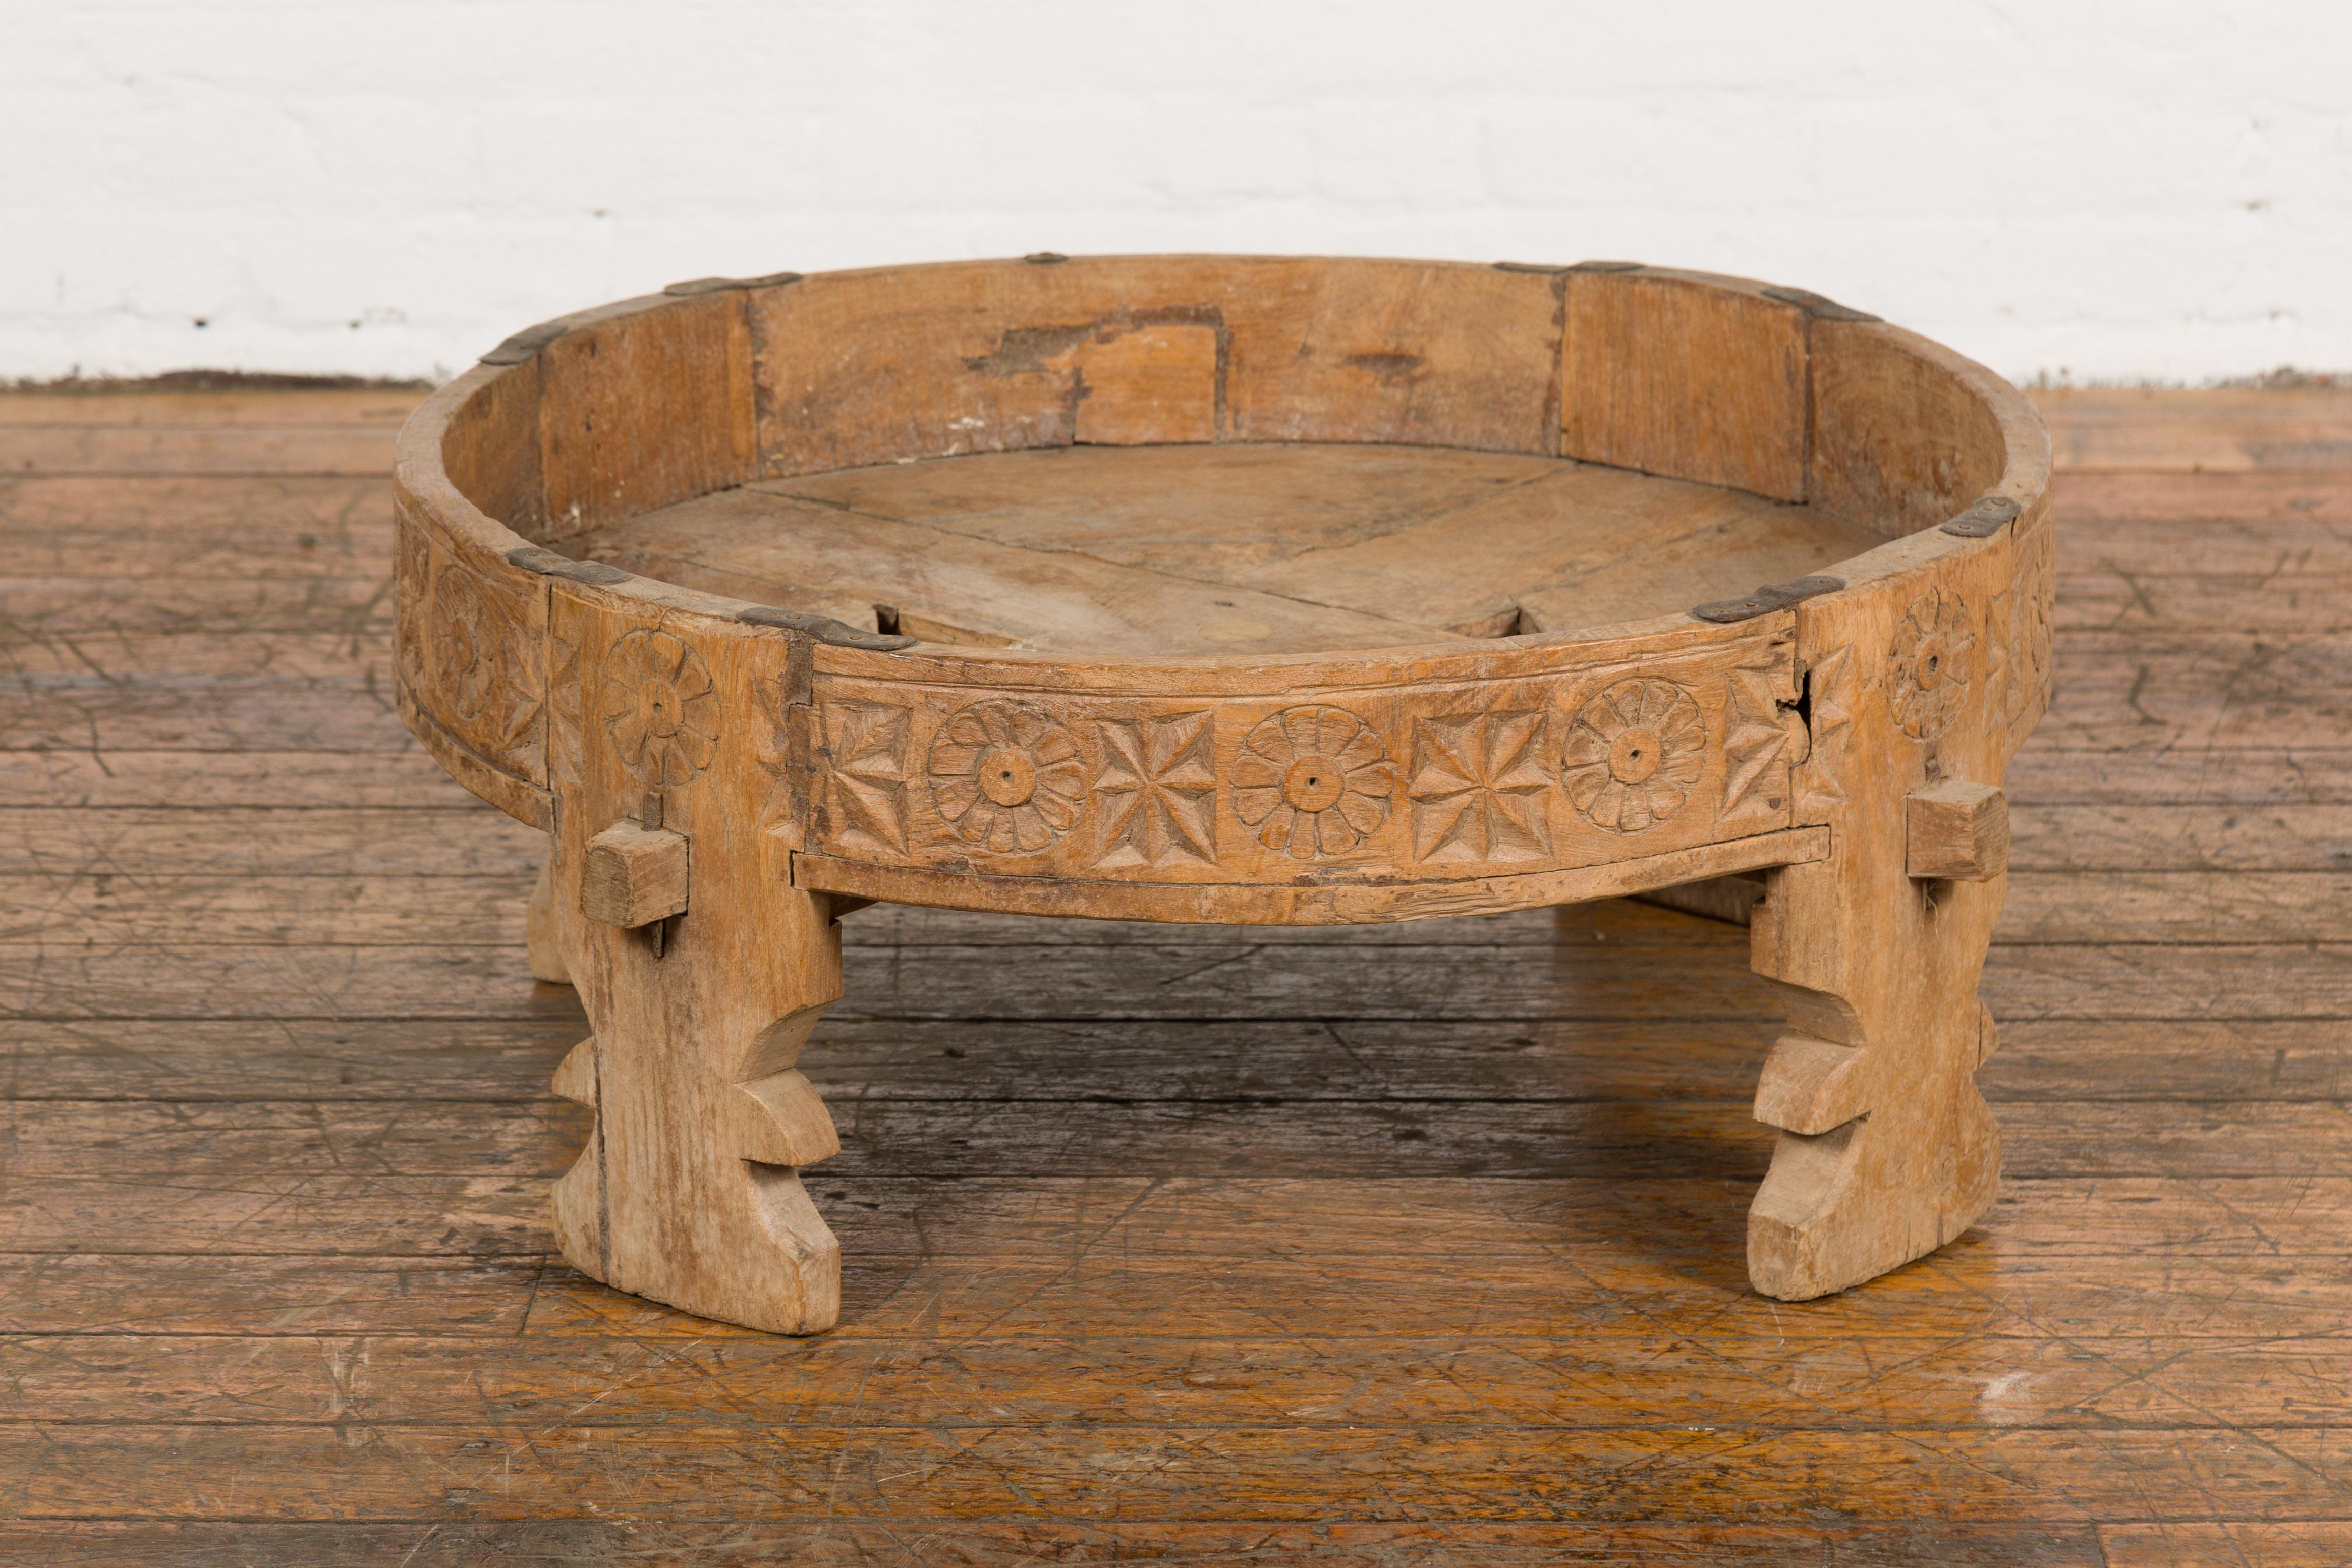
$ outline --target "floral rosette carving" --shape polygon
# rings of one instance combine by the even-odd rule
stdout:
[[[1288,708],[1253,728],[1233,766],[1232,780],[1234,812],[1265,846],[1302,859],[1340,854],[1354,847],[1385,822],[1397,785],[1397,773],[1378,735],[1356,715],[1333,706]]]
[[[1931,588],[1910,603],[1890,645],[1888,691],[1893,716],[1906,735],[1925,741],[1939,735],[1957,717],[1968,699],[1976,641],[1964,601],[1940,588]]]
[[[1562,752],[1562,778],[1571,806],[1593,826],[1622,836],[1637,835],[1675,816],[1704,770],[1706,752],[1705,716],[1689,690],[1664,679],[1638,678],[1616,682],[1588,700],[1575,716]]]
[[[473,578],[453,568],[443,570],[434,589],[434,632],[438,640],[442,688],[455,718],[469,723],[483,712],[499,677],[500,630],[496,616]]]
[[[676,787],[688,783],[712,761],[719,731],[721,704],[707,666],[699,654],[672,633],[639,629],[629,632],[611,646],[602,666],[602,708],[604,726],[616,755],[632,775],[651,789]]]
[[[928,771],[933,800],[940,816],[966,841],[997,853],[1035,851],[1061,838],[1077,820],[1083,805],[1086,769],[1075,737],[1035,704],[994,698],[975,702],[955,713],[935,735],[929,753]]]

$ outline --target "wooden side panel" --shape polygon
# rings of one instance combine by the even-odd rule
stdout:
[[[397,615],[394,632],[396,681],[409,702],[447,739],[464,749],[483,770],[542,788],[545,784],[545,677],[542,648],[547,616],[541,579],[467,557],[423,520],[414,502],[401,496],[394,506]],[[515,809],[502,795],[502,807]]]
[[[1997,485],[2009,458],[2000,426],[1983,398],[1948,368],[1910,350],[1899,331],[1876,322],[1814,321],[1811,332],[1811,431],[1808,493],[1813,503],[1891,538],[1937,526]]]
[[[824,779],[810,847],[822,854],[886,865],[991,875],[1159,883],[1313,885],[1479,878],[1601,864],[1752,836],[1790,825],[1790,772],[1801,749],[1787,618],[1773,617],[1741,637],[1644,659],[1604,658],[1543,676],[1253,695],[1027,692],[819,676],[812,749]]]
[[[1230,439],[1248,441],[1346,441],[1448,446],[1540,455],[1557,453],[1557,386],[1564,315],[1561,277],[1480,267],[1345,260],[1290,264],[1280,279],[1243,279],[1227,309],[1234,323],[1227,399]]]
[[[732,485],[751,477],[754,457],[750,340],[742,292],[725,290],[643,308],[617,306],[611,313],[593,312],[541,351],[541,437],[548,538],[560,539],[595,526]]]
[[[1376,261],[1178,258],[966,264],[817,276],[753,292],[762,470],[772,477],[928,457],[1068,445],[1198,440],[1400,442],[1538,453],[1553,451],[1560,313],[1559,279],[1471,266]]]
[[[1806,318],[1800,306],[1765,298],[1754,284],[1643,268],[1629,272],[1574,271],[1567,276],[1567,342],[1562,397],[1564,456],[1796,501],[1806,498]]]
[[[1078,385],[1073,438],[1081,445],[1126,446],[1161,443],[1205,443],[1214,440],[1220,381],[1220,333],[1208,324],[1152,326],[1080,347],[1073,356]]]
[[[542,535],[547,518],[541,466],[541,362],[534,358],[498,372],[453,411],[442,440],[441,456],[445,474],[457,489],[488,517],[531,539]]]

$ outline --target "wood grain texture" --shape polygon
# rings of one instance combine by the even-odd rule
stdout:
[[[1197,436],[1202,427],[1199,333],[1210,335],[1209,428],[1215,440],[1398,442],[1548,454],[1561,333],[1555,279],[1463,265],[1290,259],[1139,258],[953,264],[830,274],[752,291],[750,309],[759,359],[760,452],[770,475],[808,473],[919,457],[1070,445],[1087,430],[1129,441],[1152,412],[1175,418],[1171,435]],[[1133,341],[1180,333],[1161,354],[1192,380],[1173,389],[1163,374],[1139,375]]]
[[[1646,268],[1630,272],[1578,271],[1567,279],[1568,331],[1561,406],[1564,452],[1577,458],[1793,501],[1806,498],[1807,321],[1802,309],[1733,281]]]
[[[2352,1521],[2337,1487],[2352,1197],[2336,1109],[2352,1093],[2340,915],[2352,827],[2343,749],[2287,718],[2234,728],[2242,652],[2216,656],[2173,745],[2103,747],[2194,668],[2145,624],[2060,643],[2066,743],[2031,742],[2008,774],[2016,833],[2007,911],[1986,971],[2001,1046],[1976,1077],[2008,1127],[2003,1197],[1958,1243],[1861,1291],[1795,1305],[1755,1295],[1739,1267],[1740,1202],[1772,1154],[1748,1093],[1780,1025],[1733,928],[1626,904],[1391,927],[1187,931],[869,908],[839,922],[851,988],[870,1016],[822,1018],[799,1063],[843,1122],[843,1153],[809,1171],[811,1202],[855,1239],[834,1334],[786,1342],[606,1290],[556,1262],[540,1171],[562,1168],[588,1121],[544,1085],[590,1026],[572,991],[531,984],[520,929],[542,837],[465,799],[326,646],[382,583],[357,572],[286,584],[302,548],[282,531],[234,577],[242,510],[299,535],[342,508],[325,489],[285,511],[284,480],[89,479],[69,509],[18,514],[23,548],[90,552],[100,533],[45,545],[43,528],[138,516],[154,542],[110,563],[73,615],[161,634],[89,650],[108,677],[51,696],[37,750],[0,750],[11,1005],[37,995],[50,1016],[0,1018],[9,1137],[0,1219],[0,1356],[11,1378],[0,1558],[92,1564],[674,1561],[990,1564],[1160,1557],[1314,1563],[2162,1563],[2339,1562]],[[2057,540],[2062,574],[2199,539],[2279,590],[2324,567],[2342,476],[2102,474]],[[331,549],[388,574],[390,510],[362,500]],[[64,648],[17,618],[9,655],[52,679]],[[2301,677],[2312,703],[2345,703],[2343,669],[2318,662]],[[176,557],[220,576],[139,592]],[[1311,1163],[1337,1153],[1377,1174],[1316,1180]],[[292,679],[253,679],[277,634]],[[469,1016],[415,1016],[457,983]]]

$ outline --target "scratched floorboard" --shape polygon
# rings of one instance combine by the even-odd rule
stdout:
[[[1172,931],[873,909],[847,922],[849,992],[808,1053],[845,1145],[811,1187],[845,1241],[843,1329],[803,1342],[710,1324],[602,1289],[551,1256],[542,1205],[583,1122],[544,1082],[583,1026],[569,992],[530,984],[517,952],[532,839],[442,778],[390,710],[388,444],[406,399],[372,393],[0,396],[0,1562],[73,1565],[943,1563],[1702,1564],[2323,1564],[2352,1558],[2352,397],[2074,394],[2048,398],[2063,473],[2057,707],[2012,773],[2019,873],[1986,984],[2005,1043],[1982,1077],[2007,1131],[2009,1184],[1988,1220],[1944,1252],[1850,1295],[1790,1308],[1745,1289],[1741,1212],[1769,1147],[1744,1107],[1776,1017],[1731,929],[1634,904],[1368,931]]]

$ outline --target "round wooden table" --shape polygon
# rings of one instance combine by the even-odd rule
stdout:
[[[397,678],[405,721],[459,782],[552,838],[532,922],[534,972],[577,984],[594,1032],[559,1069],[555,1088],[598,1111],[592,1142],[554,1191],[563,1255],[593,1278],[710,1317],[792,1332],[836,1318],[838,1247],[795,1173],[838,1149],[828,1113],[793,1063],[823,1008],[840,995],[838,917],[866,901],[1170,921],[1333,923],[1474,914],[1745,878],[1756,971],[1776,984],[1791,1022],[1763,1059],[1755,1114],[1782,1131],[1749,1219],[1748,1271],[1759,1291],[1801,1300],[1864,1281],[1958,1235],[1994,1196],[2000,1141],[1971,1075],[1995,1040],[1976,986],[2005,885],[2004,766],[2048,705],[2053,558],[2046,437],[2028,403],[1996,375],[1925,340],[1801,290],[1614,262],[1561,267],[1283,258],[1028,259],[692,282],[519,332],[418,410],[399,446]]]

